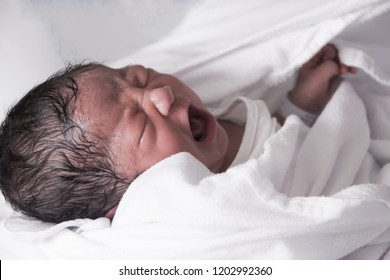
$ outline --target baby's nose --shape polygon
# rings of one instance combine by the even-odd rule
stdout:
[[[156,108],[163,116],[167,116],[171,107],[172,103],[173,105],[174,99],[173,92],[169,86],[165,86],[160,88],[152,89],[150,92],[150,99]]]

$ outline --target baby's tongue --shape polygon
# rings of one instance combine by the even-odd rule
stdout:
[[[205,124],[203,120],[199,119],[191,118],[190,120],[190,124],[191,130],[193,137],[196,141],[200,141],[202,138],[204,130]]]

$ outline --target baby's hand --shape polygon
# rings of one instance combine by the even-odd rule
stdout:
[[[302,66],[298,73],[298,78],[294,89],[290,93],[290,99],[295,105],[308,112],[313,113],[318,113],[322,111],[330,99],[337,88],[341,80],[341,75],[348,73],[357,73],[357,68],[346,66],[339,61],[338,52],[335,46],[331,44],[326,44],[318,53]]]

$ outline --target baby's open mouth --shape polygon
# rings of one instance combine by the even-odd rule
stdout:
[[[201,142],[202,141],[206,139],[207,135],[207,115],[202,111],[191,105],[190,105],[188,113],[189,115],[189,122],[192,135],[195,141]]]

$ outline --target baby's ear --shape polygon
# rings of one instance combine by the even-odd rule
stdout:
[[[105,214],[104,218],[105,217],[109,219],[112,220],[116,212],[117,208],[117,206],[116,206],[112,208]]]

